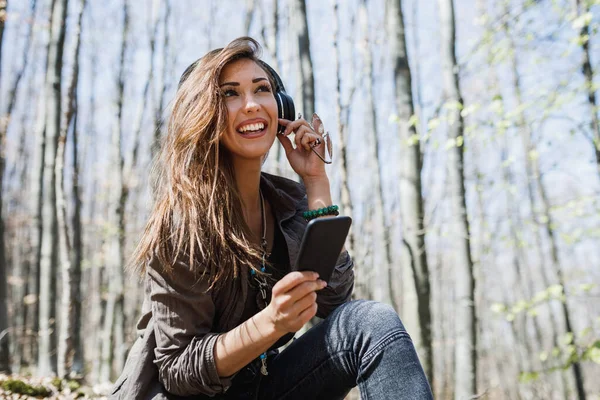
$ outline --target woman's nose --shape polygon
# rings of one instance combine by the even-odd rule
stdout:
[[[248,95],[246,96],[245,97],[245,101],[244,108],[246,112],[254,112],[259,111],[260,107],[260,103],[257,100],[254,95]]]

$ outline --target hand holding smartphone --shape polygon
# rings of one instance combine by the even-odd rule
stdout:
[[[339,216],[337,217],[327,217],[314,219],[309,222],[307,226],[302,240],[298,257],[294,269],[300,271],[308,270],[317,272],[322,280],[328,282],[335,267],[336,262],[342,250],[352,222],[351,218],[347,216]]]

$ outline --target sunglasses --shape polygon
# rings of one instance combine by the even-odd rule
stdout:
[[[311,145],[311,150],[326,164],[332,164],[332,151],[333,153],[332,143],[329,132],[326,132],[322,137],[317,139]],[[320,145],[323,144],[323,146]]]

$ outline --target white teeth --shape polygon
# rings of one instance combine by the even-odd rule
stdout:
[[[258,131],[264,129],[264,123],[257,123],[253,124],[249,124],[242,127],[238,130],[241,134],[242,133],[250,131]]]

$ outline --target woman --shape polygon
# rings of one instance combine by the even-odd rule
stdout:
[[[325,144],[323,124],[316,114],[311,121],[279,118],[274,92],[278,87],[278,77],[258,58],[260,47],[252,38],[238,38],[222,49],[214,50],[188,68],[180,81],[160,158],[155,206],[134,258],[144,267],[146,296],[138,328],[140,336],[131,351],[121,378],[115,384],[113,397],[126,399],[189,396],[196,398],[341,399],[358,383],[363,399],[412,399],[431,398],[430,390],[408,334],[392,308],[375,302],[349,301],[354,284],[353,261],[343,250],[329,282],[322,281],[315,272],[291,271],[306,224],[303,212],[332,206],[329,181],[322,162]],[[261,172],[261,166],[277,136],[293,169],[305,185]],[[315,315],[326,319],[293,342],[279,354],[276,349],[289,342],[295,333]]]

